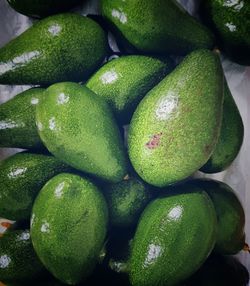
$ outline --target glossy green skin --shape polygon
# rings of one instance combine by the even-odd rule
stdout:
[[[0,273],[1,281],[5,282],[22,281],[33,279],[41,275],[44,270],[45,270],[38,258],[34,250],[31,242],[29,230],[17,230],[4,234],[0,239]]]
[[[158,187],[162,187],[176,182],[186,178],[196,171],[208,161],[217,142],[220,129],[222,114],[223,90],[223,77],[219,57],[212,52],[205,50],[198,50],[187,56],[179,66],[169,75],[165,78],[153,89],[148,93],[138,106],[132,118],[129,130],[128,139],[128,147],[130,159],[134,168],[144,181]]]
[[[166,74],[170,72],[171,68],[169,63],[165,64],[158,59],[142,56],[133,55],[131,56],[126,56],[110,61],[98,70],[87,82],[86,86],[97,94],[103,97],[111,106],[117,118],[120,122],[125,124],[129,122],[136,107],[145,94],[163,79]]]
[[[68,170],[69,168],[64,164],[52,156],[28,153],[18,153],[1,162],[0,169],[0,217],[2,217],[13,220],[24,220],[30,218],[31,211],[34,200],[40,190],[47,181],[58,173]]]
[[[36,23],[32,27],[0,49],[0,84],[25,84],[48,85],[56,82],[67,81],[80,81],[89,76],[98,66],[103,60],[107,51],[107,38],[105,33],[99,25],[89,18],[76,14],[67,13],[51,16]]]
[[[209,30],[205,27],[204,27],[186,12],[176,1],[170,0],[160,0],[152,1],[138,0],[140,1],[128,0],[125,1],[121,0],[102,0],[102,4],[101,8],[102,14],[111,24],[114,28],[117,35],[122,36],[139,51],[146,53],[166,54],[185,55],[194,50],[204,48],[213,48],[213,37]]]
[[[213,202],[217,214],[218,220],[218,229],[216,245],[215,250],[219,253],[226,255],[231,255],[236,254],[244,248],[245,242],[245,215],[243,207],[241,203],[232,188],[230,188],[226,183],[210,180],[198,180],[193,182],[205,190],[208,194]]]
[[[250,48],[250,1],[242,1],[238,0],[234,1],[216,0],[203,0],[202,5],[201,11],[202,17],[205,23],[212,29],[216,36],[217,41],[219,46],[231,60],[243,65],[250,65],[250,56],[249,52]]]
[[[152,197],[148,189],[143,182],[135,178],[129,178],[128,180],[124,180],[115,184],[110,184],[106,189],[104,193],[109,209],[109,213],[110,223],[115,226],[122,227],[128,227],[136,224],[139,218],[139,216]]]
[[[102,194],[98,191],[97,187],[88,180],[75,175],[63,173],[53,178],[43,187],[36,200],[33,207],[31,222],[31,235],[34,248],[39,258],[50,272],[58,279],[65,283],[74,285],[91,274],[96,264],[103,245],[107,229],[108,213],[106,202]]]
[[[37,111],[36,118],[40,136],[45,145],[51,153],[73,167],[108,181],[117,182],[121,180],[127,173],[126,167],[127,161],[126,161],[124,148],[119,131],[110,108],[104,100],[85,87],[75,83],[60,83],[52,86],[45,92],[43,98],[38,105],[36,111]]]
[[[222,124],[219,139],[214,150],[212,155],[208,161],[200,170],[206,173],[213,173],[220,172],[226,169],[234,161],[237,156],[239,152],[243,142],[244,132],[244,128],[242,119],[236,104],[230,91],[226,81],[224,81],[224,92],[223,115]]]
[[[80,0],[70,0],[72,1],[64,0],[32,0],[7,0],[11,7],[17,11],[18,12],[27,16],[35,17],[36,18],[40,18],[66,11],[72,8],[76,5],[84,1]]]
[[[44,147],[38,133],[35,122],[35,111],[36,105],[39,101],[41,94],[44,90],[40,88],[33,88],[19,94],[12,99],[3,104],[0,105],[0,147],[11,147],[27,149],[40,149]]]
[[[146,286],[175,285],[186,279],[199,269],[214,247],[217,226],[216,215],[213,205],[211,201],[205,192],[198,188],[183,187],[182,192],[169,196],[156,199],[146,207],[140,219],[133,242],[131,256],[129,262],[129,275],[132,286],[142,285]]]

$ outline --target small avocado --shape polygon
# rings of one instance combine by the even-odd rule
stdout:
[[[239,64],[244,65],[250,65],[250,52],[249,54],[250,46],[250,2],[241,0],[203,0],[201,3],[201,17],[206,25],[213,31],[216,37],[217,43],[219,47],[231,60]]]
[[[83,2],[83,0],[70,0],[72,1],[64,0],[11,0],[7,0],[10,6],[18,12],[24,15],[36,18],[42,18],[51,15],[66,11]]]
[[[220,172],[226,169],[234,160],[237,156],[239,152],[243,142],[244,132],[244,127],[242,119],[236,104],[231,93],[225,78],[224,85],[224,92],[223,115],[222,124],[219,139],[213,152],[212,155],[208,161],[200,170],[206,173],[213,173]]]
[[[171,70],[171,64],[169,61],[165,64],[159,60],[149,57],[137,55],[133,55],[129,56],[124,56],[110,61],[100,68],[88,81],[86,85],[91,90],[105,99],[111,106],[119,122],[124,124],[128,124],[136,107],[145,94],[164,78]]]
[[[54,157],[47,155],[22,152],[14,155],[1,162],[0,167],[0,217],[2,217],[13,220],[24,220],[30,218],[32,206],[35,198],[40,190],[47,181],[55,175],[64,171],[69,170],[69,167]]]
[[[44,273],[45,269],[39,260],[33,248],[30,237],[30,230],[14,230],[16,231],[11,231],[3,235],[0,239],[0,280],[7,284],[13,282],[23,282],[40,277]]]
[[[106,202],[103,196],[95,185],[88,180],[79,176],[70,174],[63,173],[56,176],[46,183],[36,199],[33,207],[31,221],[31,237],[34,248],[38,256],[47,269],[58,279],[64,283],[74,285],[85,279],[93,272],[94,268],[97,263],[104,241],[106,235],[108,219],[108,212]]]
[[[20,84],[49,85],[56,82],[69,81],[81,81],[87,78],[102,62],[106,55],[108,47],[106,34],[98,24],[89,18],[76,14],[68,13],[51,16],[35,23],[32,27],[0,49],[0,84]]]
[[[35,112],[36,106],[40,99],[42,92],[45,90],[41,88],[32,88],[17,95],[12,99],[0,105],[0,147],[10,147],[26,149],[44,149],[44,147],[38,133],[35,121]]]
[[[131,0],[101,0],[101,11],[103,16],[110,24],[112,30],[121,44],[130,51],[132,46],[140,52],[152,54],[164,54],[185,55],[194,50],[206,48],[212,49],[214,45],[214,39],[212,34],[206,27],[201,25],[197,20],[187,13],[177,1],[173,0],[157,0],[153,1],[141,0],[137,1]]]
[[[168,75],[145,96],[139,104],[133,115],[129,129],[128,136],[128,149],[131,162],[135,170],[142,179],[146,182],[157,187],[162,187],[177,182],[186,178],[191,175],[205,164],[210,157],[218,140],[222,117],[223,91],[223,75],[219,57],[215,53],[208,50],[197,50],[188,55],[175,70]]]
[[[109,105],[100,97],[86,87],[75,83],[66,82],[68,83],[59,83],[51,86],[46,91],[36,110],[36,119],[40,137],[50,152],[64,162],[77,169],[83,171],[110,182],[118,182],[126,176],[127,172],[127,160],[123,144],[119,130]]]
[[[149,204],[142,214],[132,243],[132,248],[128,266],[128,271],[131,284],[134,286],[145,285],[143,286],[162,285],[176,285],[189,277],[199,269],[213,249],[215,243],[217,227],[216,213],[212,202],[206,192],[196,187],[183,186],[171,191],[171,194],[156,199]]]

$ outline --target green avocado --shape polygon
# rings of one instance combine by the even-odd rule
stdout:
[[[107,230],[108,214],[107,206],[104,198],[95,185],[88,180],[79,176],[70,174],[62,173],[51,179],[42,189],[35,201],[32,212],[31,223],[31,236],[34,248],[38,256],[48,270],[58,279],[67,284],[74,285],[86,278],[92,273],[97,262],[103,245]]]
[[[40,149],[44,148],[41,140],[38,133],[35,122],[35,112],[36,106],[40,99],[42,93],[45,89],[37,88],[32,88],[17,95],[12,99],[0,105],[0,147],[10,147],[26,149]]]
[[[208,161],[200,170],[206,173],[213,173],[220,172],[226,169],[234,160],[237,156],[240,150],[243,141],[244,133],[244,127],[242,119],[236,104],[231,93],[226,80],[224,82],[224,92],[223,115],[222,124],[219,139],[213,152],[212,155]]]
[[[195,187],[183,186],[171,191],[171,195],[158,198],[150,203],[146,208],[142,214],[132,244],[132,248],[128,266],[128,270],[130,281],[133,286],[172,285],[176,285],[190,276],[199,269],[213,249],[216,237],[217,225],[216,214],[212,202],[206,193],[201,189]]]
[[[217,43],[222,50],[231,60],[243,65],[250,65],[250,52],[249,54],[250,46],[250,2],[242,0],[203,0],[201,7],[201,15],[204,22],[214,33],[216,35]]]
[[[86,87],[75,83],[59,83],[51,86],[46,91],[36,110],[37,125],[39,130],[40,137],[49,151],[61,160],[75,168],[88,173],[105,180],[113,182],[118,182],[126,176],[127,172],[127,160],[121,136],[111,110],[105,100],[98,96]]]
[[[70,0],[72,1],[64,0],[11,0],[7,0],[11,7],[17,11],[18,12],[27,16],[33,17],[36,18],[40,18],[66,11],[72,8],[76,5],[84,1],[82,0]]]
[[[129,122],[136,107],[145,94],[157,84],[165,75],[171,71],[171,66],[170,62],[164,63],[157,59],[144,56],[133,55],[129,56],[125,56],[112,60],[99,69],[87,82],[86,86],[97,94],[104,98],[111,106],[119,122],[125,124]]]
[[[217,214],[218,222],[218,228],[217,239],[215,249],[216,252],[226,255],[231,255],[236,254],[244,248],[245,244],[245,215],[243,207],[233,189],[226,184],[222,182],[210,180],[197,180],[193,182],[193,183],[206,191],[210,197],[214,205]]]
[[[4,283],[13,282],[23,282],[40,277],[44,273],[45,269],[39,260],[33,248],[30,237],[30,230],[17,230],[15,231],[11,231],[3,235],[0,239],[0,278]]]
[[[133,115],[129,129],[128,136],[128,146],[129,156],[132,164],[139,176],[145,181],[150,184],[158,187],[162,187],[179,181],[186,178],[191,175],[205,164],[210,157],[218,140],[222,116],[223,90],[223,73],[218,55],[208,50],[198,50],[193,52],[183,60],[181,64],[146,95],[140,103]]]
[[[0,49],[0,84],[22,84],[49,85],[56,82],[67,81],[81,81],[87,78],[102,62],[107,52],[108,47],[106,34],[98,24],[89,18],[76,14],[68,13],[51,16],[35,23],[32,27]]]
[[[47,181],[58,173],[68,170],[70,168],[52,156],[47,155],[27,153],[25,152],[16,154],[2,161],[0,165],[0,217],[2,217],[13,220],[24,220],[30,218],[31,211],[34,200],[40,190]]]
[[[186,12],[176,0],[160,0],[150,1],[140,0],[136,1],[132,0],[101,0],[101,11],[103,16],[110,24],[113,31],[117,36],[118,41],[124,46],[127,46],[130,51],[132,46],[142,53],[157,54],[164,54],[185,55],[193,50],[205,48],[212,49],[214,44],[213,41],[213,36],[209,30]]]

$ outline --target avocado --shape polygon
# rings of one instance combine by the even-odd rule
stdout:
[[[225,183],[217,181],[211,180],[195,180],[193,183],[206,191],[210,197],[214,205],[217,214],[218,222],[218,228],[217,239],[215,247],[215,251],[222,254],[227,255],[232,255],[236,254],[244,248],[245,244],[245,215],[243,207],[236,194],[232,188]]]
[[[38,256],[47,269],[58,279],[64,283],[74,285],[86,278],[92,273],[97,262],[103,245],[107,230],[108,214],[107,206],[104,198],[95,185],[91,181],[76,175],[63,173],[56,176],[46,183],[36,199],[33,207],[31,221],[31,236],[34,248]]]
[[[30,218],[31,211],[34,200],[40,190],[47,181],[55,175],[64,171],[69,170],[69,167],[52,156],[47,155],[22,152],[14,155],[1,162],[0,167],[0,217],[2,217],[13,220],[24,220]]]
[[[7,0],[10,6],[18,12],[24,15],[36,18],[42,18],[51,15],[66,11],[83,2],[83,0],[74,0],[70,1],[64,0],[32,0]]]
[[[115,184],[111,184],[105,187],[104,194],[108,205],[109,211],[109,217],[111,225],[118,227],[128,227],[136,224],[138,220],[141,213],[150,200],[151,200],[152,196],[147,186],[140,180],[136,178],[131,177]]]
[[[60,83],[53,85],[46,90],[42,99],[38,105],[36,111],[37,124],[40,136],[45,145],[51,153],[66,163],[75,168],[93,175],[99,178],[112,182],[118,182],[126,176],[127,172],[127,160],[123,144],[119,130],[109,105],[100,97],[86,87],[75,83],[68,83]]]
[[[213,152],[212,155],[208,161],[200,170],[206,173],[213,173],[220,172],[226,169],[234,160],[237,156],[239,152],[242,145],[244,134],[244,127],[242,119],[239,111],[231,93],[225,78],[224,85],[224,94],[223,113],[222,124],[219,139]]]
[[[216,36],[217,43],[220,49],[233,61],[239,64],[244,65],[250,65],[250,56],[249,52],[250,48],[250,2],[241,0],[227,0],[229,1],[221,0],[203,0],[201,7],[201,17],[206,25],[213,31]]]
[[[217,225],[216,215],[213,204],[207,194],[201,189],[194,187],[182,186],[170,191],[169,195],[157,198],[148,205],[142,214],[133,240],[130,258],[128,263],[128,270],[130,281],[133,286],[142,285],[146,286],[159,285],[176,285],[190,276],[198,270],[211,252],[214,246],[216,237]]]
[[[32,88],[17,95],[12,99],[0,105],[0,147],[10,147],[26,149],[33,149],[35,150],[44,149],[44,147],[38,133],[35,122],[35,110],[36,106],[40,99],[42,92],[45,90],[41,88]]]
[[[0,49],[0,84],[22,84],[49,85],[56,82],[67,81],[81,81],[87,78],[102,62],[107,52],[108,47],[106,34],[99,25],[89,18],[77,14],[69,13],[51,16],[35,23],[32,27]]]
[[[44,273],[45,269],[39,260],[33,248],[30,237],[30,230],[17,230],[15,231],[11,231],[3,235],[0,239],[0,275],[1,279],[4,283],[13,282],[22,282],[40,277]]]
[[[157,84],[171,70],[171,66],[170,62],[165,64],[159,60],[149,57],[137,55],[132,55],[130,56],[124,56],[113,60],[107,63],[98,70],[88,81],[86,85],[91,90],[105,99],[110,105],[116,116],[117,120],[123,124],[128,124],[136,107],[145,94]]]
[[[163,187],[186,178],[191,175],[205,164],[210,157],[218,140],[222,116],[223,90],[223,73],[218,55],[208,50],[197,50],[188,55],[175,70],[166,77],[143,98],[133,115],[129,129],[128,136],[128,146],[129,156],[132,164],[138,174],[143,180],[152,185],[159,187]]]
[[[117,36],[117,38],[123,47],[134,52],[131,46],[140,52],[151,54],[164,54],[185,55],[194,50],[204,48],[211,49],[214,47],[213,36],[209,30],[190,15],[174,0],[160,0],[150,1],[140,0],[136,1],[132,0],[101,0],[101,12],[104,17],[110,24],[112,30]]]

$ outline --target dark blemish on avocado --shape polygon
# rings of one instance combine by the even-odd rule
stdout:
[[[153,135],[149,141],[149,142],[146,143],[146,147],[149,149],[154,149],[158,147],[160,143],[160,139],[161,139],[163,133],[161,131],[161,133]]]

